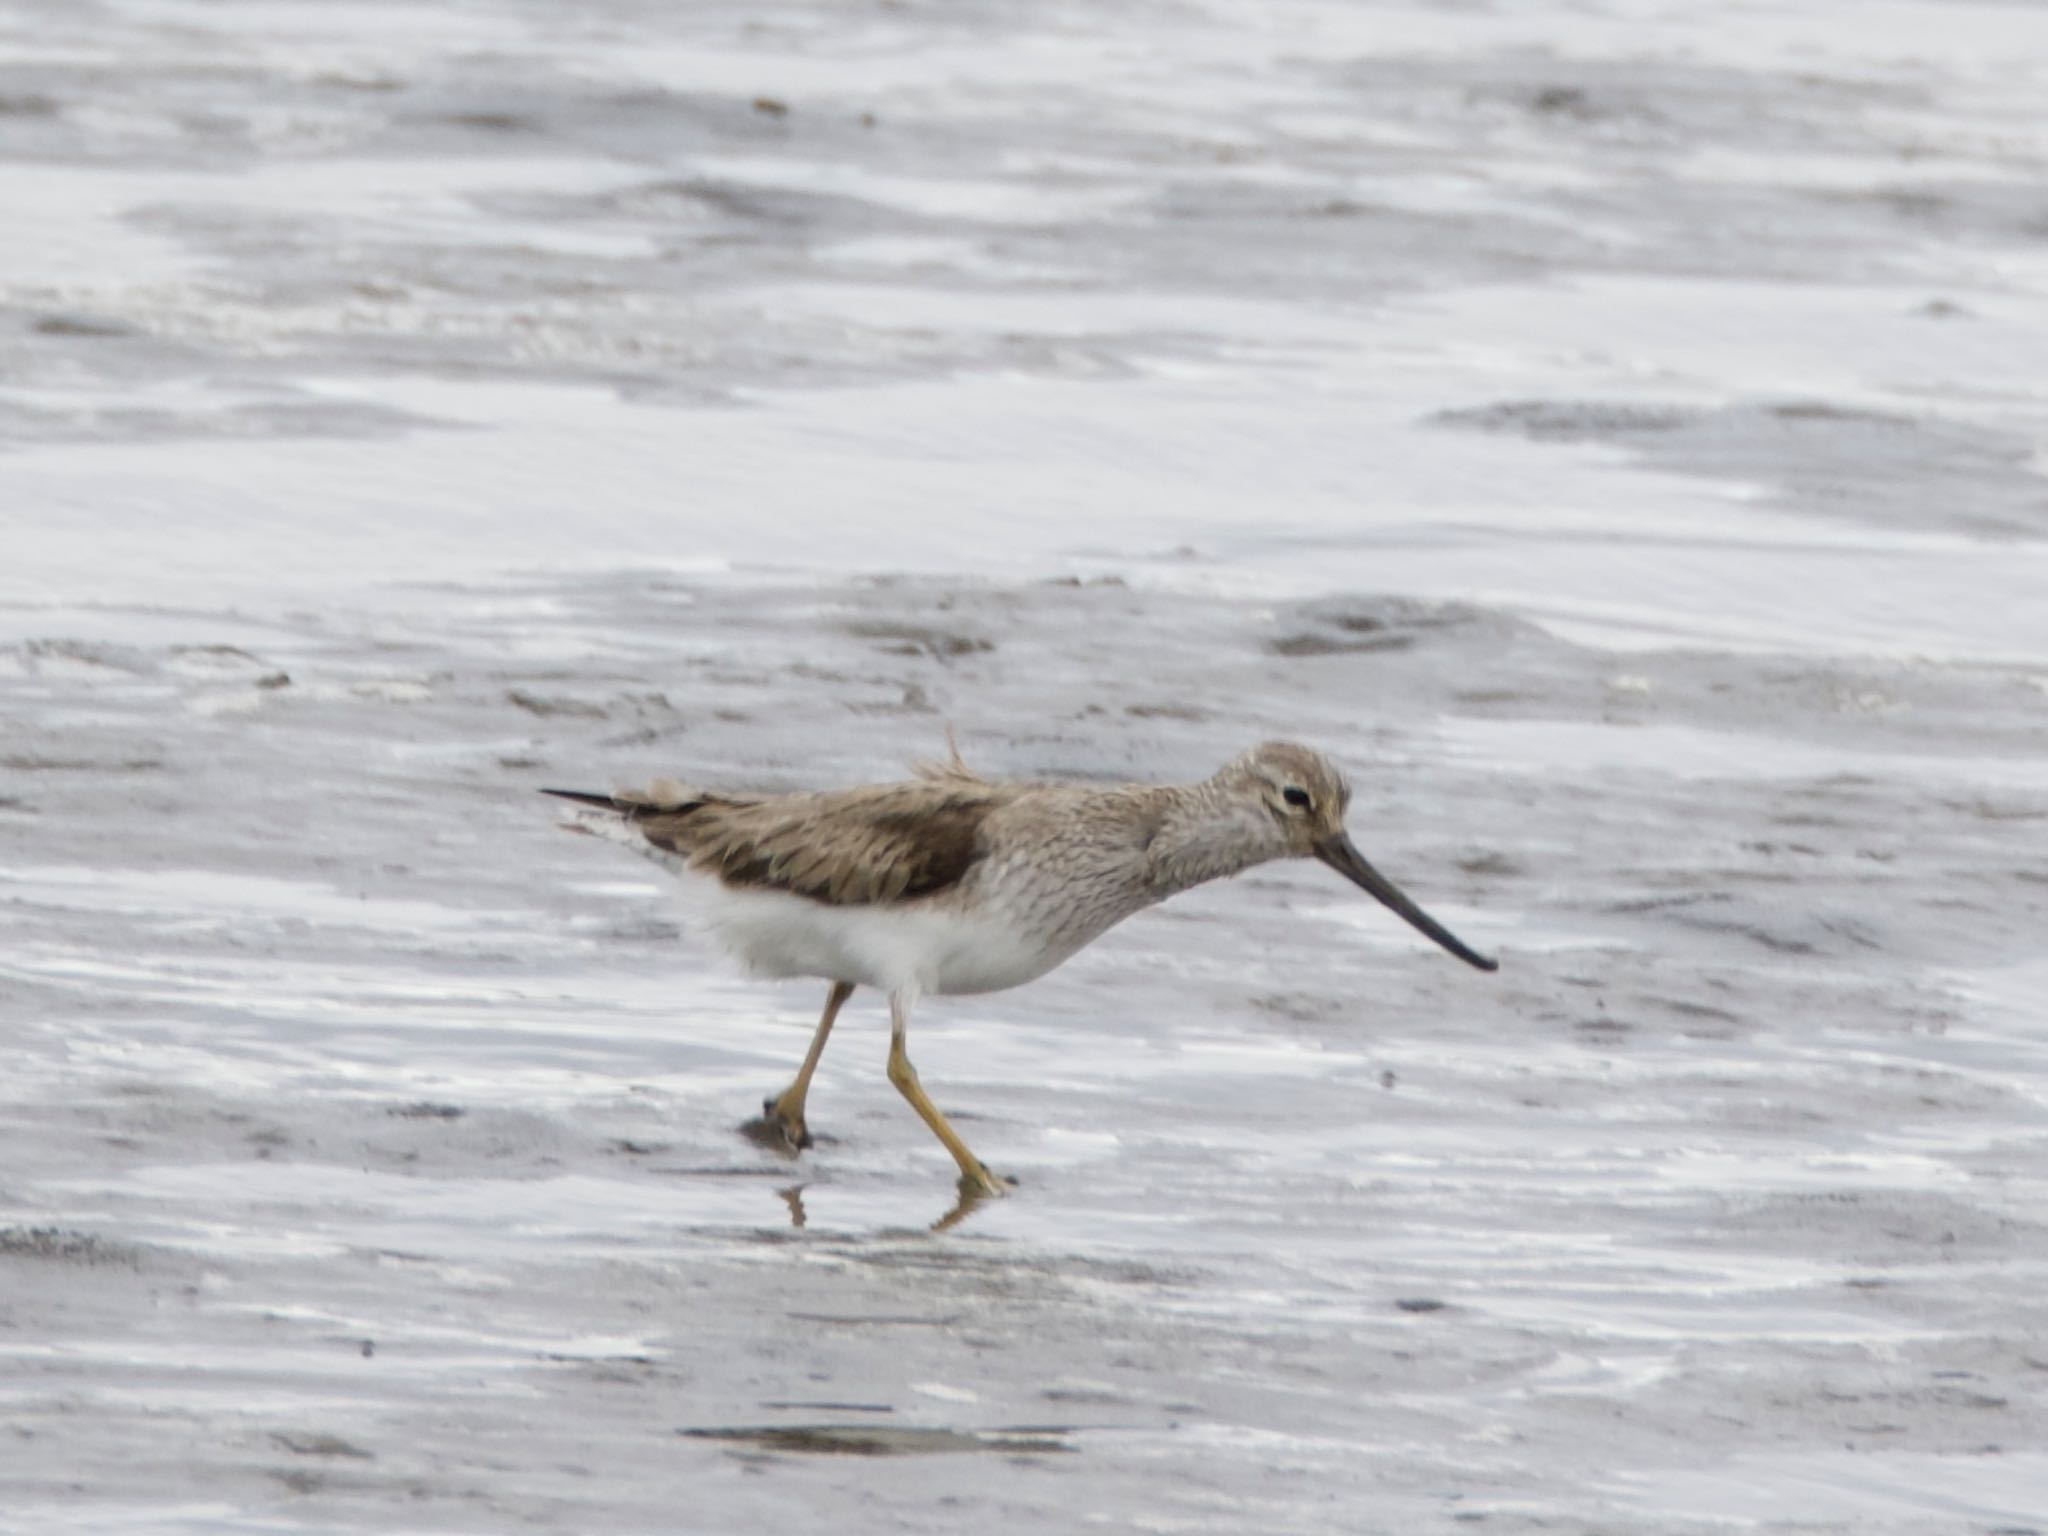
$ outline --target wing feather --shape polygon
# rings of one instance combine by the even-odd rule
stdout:
[[[1015,789],[948,772],[941,777],[844,791],[747,799],[696,792],[638,800],[625,810],[648,840],[735,888],[777,890],[833,905],[877,905],[929,896],[957,885],[986,854],[983,825]]]

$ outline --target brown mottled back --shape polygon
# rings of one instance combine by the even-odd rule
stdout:
[[[781,891],[832,905],[881,905],[932,895],[956,886],[985,854],[982,826],[992,812],[1016,797],[1022,786],[991,784],[951,763],[926,770],[920,780],[837,791],[748,798],[699,792],[675,784],[657,784],[649,792],[612,797],[611,807],[627,815],[651,845],[679,856],[733,888]]]

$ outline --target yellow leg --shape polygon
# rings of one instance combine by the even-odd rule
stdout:
[[[969,1149],[924,1091],[907,1053],[906,1041],[910,999],[903,993],[891,994],[891,1041],[887,1076],[951,1154],[961,1170],[962,1194],[978,1197],[1004,1193],[1004,1186]]]
[[[783,1139],[795,1150],[812,1144],[804,1114],[808,1088],[839,1010],[854,991],[853,983],[834,982],[823,1013],[796,1079],[781,1095],[764,1103],[764,1113],[767,1119],[780,1128]]]

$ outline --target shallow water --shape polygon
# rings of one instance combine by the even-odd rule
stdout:
[[[827,1509],[841,1529],[1980,1532],[2048,1528],[2048,1091],[2038,830],[2048,815],[2048,497],[2040,472],[2048,314],[2031,191],[2043,167],[2044,15],[2024,6],[1423,8],[819,9],[123,3],[0,9],[0,335],[0,1015],[8,1061],[0,1120],[0,1526],[40,1531],[750,1529]],[[824,988],[736,979],[689,943],[653,870],[553,827],[542,783],[855,783],[941,751],[948,724],[984,771],[1107,779],[1193,777],[1262,736],[1310,739],[1352,765],[1363,849],[1502,972],[1462,968],[1318,868],[1268,868],[1144,915],[1032,988],[925,1004],[912,1033],[925,1084],[1017,1194],[958,1214],[947,1160],[885,1082],[879,1004],[858,996],[825,1058],[801,1161],[758,1149],[737,1128],[799,1059]]]

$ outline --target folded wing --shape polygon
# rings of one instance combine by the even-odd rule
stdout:
[[[963,773],[939,773],[917,781],[842,791],[749,798],[709,793],[670,783],[616,796],[549,790],[550,794],[614,813],[631,824],[648,843],[737,889],[778,891],[835,906],[883,905],[931,896],[958,885],[985,855],[983,824],[1008,796],[1009,787],[990,784]]]

